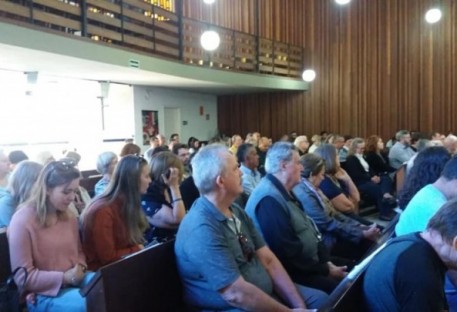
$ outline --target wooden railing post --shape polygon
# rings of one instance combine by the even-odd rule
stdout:
[[[33,24],[34,24],[33,9],[33,0],[28,0],[29,13],[30,19],[30,23]]]
[[[86,37],[88,36],[87,29],[87,4],[86,0],[81,0],[81,35],[82,37]]]
[[[179,52],[178,56],[180,61],[184,60],[183,54],[184,46],[183,44],[184,40],[183,35],[184,37],[183,24],[183,1],[181,0],[176,0],[176,11],[178,18],[178,46]]]
[[[121,42],[124,43],[124,36],[125,32],[124,27],[124,18],[125,20],[124,13],[124,9],[123,0],[120,0],[119,5],[120,5],[120,9],[121,31]]]

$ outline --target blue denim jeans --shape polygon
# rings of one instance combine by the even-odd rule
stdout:
[[[86,312],[86,302],[85,298],[81,296],[79,292],[80,288],[72,287],[74,288],[65,288],[60,290],[56,297],[53,297],[41,295],[37,295],[35,304],[27,304],[28,312],[59,312],[63,311],[68,312]],[[80,287],[84,287],[91,280],[95,273],[90,272],[85,275],[83,280],[80,285]]]

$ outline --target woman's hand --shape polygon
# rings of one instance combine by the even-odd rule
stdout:
[[[170,167],[168,172],[169,172],[168,178],[166,174],[162,174],[162,178],[164,182],[168,187],[172,187],[174,186],[178,187],[180,183],[179,178],[179,169],[174,167]]]
[[[351,179],[347,173],[343,168],[339,168],[339,169],[335,174],[335,176],[338,180],[347,181]]]
[[[78,263],[72,268],[64,272],[63,283],[64,281],[64,286],[78,286],[84,278],[87,267],[83,264]]]

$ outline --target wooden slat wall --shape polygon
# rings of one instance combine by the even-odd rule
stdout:
[[[244,134],[256,130],[276,139],[282,134],[293,130],[310,135],[324,130],[346,134],[365,136],[376,133],[387,139],[398,129],[403,128],[420,131],[456,132],[457,104],[457,0],[353,0],[349,5],[339,6],[332,0],[259,0],[259,36],[303,46],[305,50],[304,64],[317,70],[317,78],[307,93],[286,93],[227,96],[219,97],[219,129],[226,134],[239,133]],[[254,25],[245,18],[255,19],[254,9],[256,4],[254,0],[218,0],[217,5],[208,9],[198,1],[188,0],[192,6],[185,2],[185,11],[190,17],[206,19],[220,25],[254,33]],[[424,21],[425,11],[438,4],[444,12],[443,19],[438,23],[431,26]]]

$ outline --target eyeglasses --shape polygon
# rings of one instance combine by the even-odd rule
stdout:
[[[63,171],[68,171],[76,166],[76,162],[74,160],[70,159],[67,159],[63,160],[55,161],[51,163],[52,169]]]
[[[254,248],[251,247],[248,242],[248,238],[243,234],[242,233],[238,233],[237,236],[238,236],[238,240],[240,244],[243,254],[246,260],[249,262],[251,261],[255,253]]]

